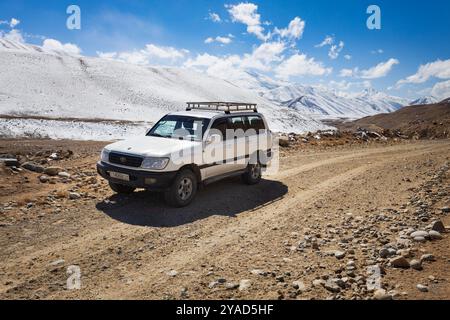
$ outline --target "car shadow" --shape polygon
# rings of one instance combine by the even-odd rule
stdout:
[[[96,208],[113,219],[127,224],[143,226],[160,227],[174,227],[194,222],[215,215],[234,217],[238,214],[246,211],[253,210],[280,200],[288,193],[288,187],[281,182],[263,179],[258,185],[250,186],[243,184],[239,178],[231,178],[210,185],[198,192],[196,198],[190,206],[183,208],[172,208],[165,204],[163,194],[144,191],[136,192],[131,195],[113,195],[96,204]]]

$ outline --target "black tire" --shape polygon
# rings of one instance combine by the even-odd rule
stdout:
[[[261,181],[262,177],[262,167],[259,160],[257,161],[251,161],[248,165],[247,170],[242,176],[243,181],[248,185],[253,185],[257,184]]]
[[[109,182],[110,188],[115,192],[119,194],[131,194],[134,192],[136,188],[133,188],[133,187],[115,183],[111,182]]]
[[[178,208],[185,207],[189,205],[194,199],[196,195],[198,187],[198,183],[196,175],[189,169],[186,169],[180,172],[179,172],[174,181],[168,190],[166,190],[164,194],[166,203],[170,206]]]

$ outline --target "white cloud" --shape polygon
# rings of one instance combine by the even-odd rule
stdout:
[[[109,59],[113,59],[139,65],[160,64],[174,63],[179,60],[185,58],[189,51],[184,49],[179,50],[173,47],[165,46],[159,46],[152,44],[147,44],[144,49],[131,51],[119,52],[97,52],[97,55],[101,58]]]
[[[43,43],[42,47],[44,51],[55,52],[64,52],[69,54],[78,55],[81,53],[81,50],[77,45],[69,43],[63,44],[59,41],[54,39],[45,39]]]
[[[269,39],[270,35],[264,35],[264,29],[261,23],[261,16],[257,12],[258,6],[252,3],[240,3],[236,5],[225,5],[231,17],[233,22],[237,22],[245,24],[247,27],[247,32],[250,34],[254,34],[259,40],[265,41]]]
[[[431,92],[432,95],[442,100],[450,97],[450,80],[448,80],[446,81],[440,82],[435,84],[432,89]]]
[[[284,42],[267,42],[255,47],[251,53],[247,53],[242,56],[236,55],[232,55],[221,57],[208,54],[207,53],[199,55],[194,59],[188,59],[184,64],[185,67],[189,67],[205,69],[209,75],[217,75],[218,72],[242,72],[251,69],[267,72],[273,71],[274,65],[282,61],[284,57],[282,55],[286,48]],[[234,70],[225,70],[226,68],[232,69]]]
[[[338,58],[341,51],[343,50],[344,46],[344,42],[340,40],[339,45],[333,45],[330,47],[330,51],[329,51],[328,55],[330,58],[330,59],[334,60]]]
[[[443,61],[439,60],[429,63],[420,66],[418,70],[415,74],[410,76],[405,79],[398,81],[397,85],[400,85],[408,83],[423,83],[427,81],[433,77],[441,79],[450,79],[450,59]]]
[[[13,29],[8,32],[5,33],[5,32],[0,31],[0,38],[2,38],[11,41],[21,43],[25,43],[24,37],[20,31],[16,29]]]
[[[348,55],[344,55],[344,58],[347,60],[351,60],[352,58],[352,56],[347,54]]]
[[[345,45],[343,41],[339,41],[339,44],[334,44],[335,42],[335,38],[331,36],[326,36],[324,40],[319,44],[318,44],[314,47],[319,48],[321,48],[327,46],[331,47],[330,48],[328,54],[329,58],[333,60],[337,59],[339,57],[340,53],[344,48]],[[348,55],[347,56],[346,60],[349,56],[350,58],[352,57]]]
[[[319,44],[314,47],[318,47],[317,48],[323,47],[328,45],[332,45],[334,42],[334,38],[331,36],[326,36],[324,40]]]
[[[372,50],[371,53],[374,54],[383,54],[384,52],[384,50],[382,49],[378,49],[376,50]]]
[[[164,59],[176,60],[177,59],[183,58],[189,51],[184,49],[182,50],[178,50],[172,47],[158,46],[157,46],[153,44],[148,44],[145,49],[145,53],[149,55],[150,57],[154,57]]]
[[[342,77],[357,77],[358,73],[358,68],[350,69],[345,68],[341,70],[340,71],[339,76]]]
[[[399,60],[392,58],[388,60],[388,61],[380,63],[377,65],[371,68],[366,70],[362,70],[360,74],[360,77],[364,79],[375,79],[383,77],[387,75],[395,65],[399,64]]]
[[[204,42],[208,44],[215,42],[221,43],[223,45],[229,44],[232,42],[232,38],[229,36],[217,36],[216,38],[210,37],[206,38]]]
[[[250,57],[251,59],[260,60],[264,63],[268,64],[275,61],[281,61],[282,57],[280,56],[286,48],[284,42],[268,42],[262,44],[254,49]]]
[[[9,24],[11,28],[15,28],[18,24],[20,24],[21,21],[15,18],[13,18],[11,19]]]
[[[219,14],[212,12],[210,12],[208,18],[210,20],[214,22],[218,23],[222,22],[222,20]]]
[[[332,68],[327,68],[320,62],[315,61],[314,58],[309,58],[304,54],[294,54],[289,58],[281,63],[275,70],[277,77],[281,78],[286,79],[292,76],[309,76],[307,75],[316,76],[321,76],[330,74],[332,72]]]
[[[21,21],[15,18],[11,18],[11,20],[9,21],[4,20],[0,20],[0,25],[7,25],[11,28],[13,29],[14,28],[19,24],[20,24]]]
[[[103,59],[107,59],[111,60],[116,58],[117,56],[117,52],[105,52],[97,51],[96,53],[98,57],[102,58]]]
[[[282,38],[295,39],[293,40],[299,39],[302,37],[305,27],[305,21],[301,20],[301,18],[297,17],[296,17],[288,24],[290,25],[286,28],[282,29],[275,28],[274,32],[275,34],[279,34],[281,38]]]

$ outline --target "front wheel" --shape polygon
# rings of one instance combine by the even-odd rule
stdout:
[[[110,188],[115,192],[119,194],[130,194],[134,192],[135,190],[135,188],[128,186],[115,183],[111,182],[109,182]]]
[[[257,184],[261,181],[262,175],[262,169],[261,165],[258,160],[255,164],[253,164],[249,163],[247,170],[242,176],[243,180],[246,184],[251,185]]]
[[[197,178],[194,173],[190,170],[187,169],[180,172],[176,177],[173,183],[169,189],[165,193],[165,199],[168,205],[178,208],[188,206],[192,202],[195,197],[197,190]]]

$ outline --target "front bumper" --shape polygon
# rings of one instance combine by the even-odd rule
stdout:
[[[176,176],[177,172],[153,172],[141,171],[134,169],[130,169],[119,167],[102,162],[97,162],[97,171],[100,176],[109,181],[115,183],[130,186],[136,188],[143,188],[151,190],[165,190],[171,186]],[[110,176],[109,172],[116,172],[126,174],[130,176],[130,181],[126,181],[113,178]]]

